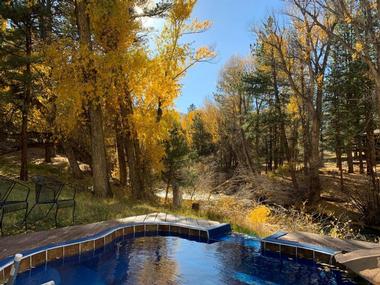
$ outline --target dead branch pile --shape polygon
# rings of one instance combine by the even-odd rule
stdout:
[[[212,194],[217,194],[232,195],[241,199],[248,199],[270,204],[292,205],[294,202],[294,197],[297,195],[293,195],[289,181],[278,178],[271,178],[265,175],[253,174],[244,169],[238,169],[232,177],[219,184],[212,189]]]

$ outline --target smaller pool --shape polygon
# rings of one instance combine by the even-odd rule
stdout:
[[[126,285],[147,284],[195,284],[199,285],[208,284],[250,285],[299,284],[321,284],[325,285],[356,284],[346,273],[334,268],[303,260],[297,260],[270,254],[260,254],[260,242],[256,239],[241,235],[233,234],[211,244],[198,242],[176,237],[143,237],[132,239],[128,239],[121,243],[112,245],[92,253],[49,263],[21,274],[17,277],[16,284],[39,285],[50,280],[54,280],[56,284],[72,285],[89,284],[105,285],[122,284]]]

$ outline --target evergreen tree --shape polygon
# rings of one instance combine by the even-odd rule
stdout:
[[[41,60],[38,55],[36,49],[38,35],[40,6],[37,1],[2,1],[0,4],[0,19],[4,20],[0,34],[0,81],[1,85],[0,92],[0,99],[3,104],[11,104],[19,113],[21,161],[20,180],[28,180],[27,156],[28,150],[28,126],[30,113],[35,102],[38,88],[36,80],[36,70],[33,66]]]
[[[178,190],[178,186],[183,179],[181,176],[181,169],[187,160],[187,156],[189,152],[189,150],[184,132],[179,125],[174,125],[170,131],[168,139],[164,141],[165,155],[163,159],[164,169],[162,176],[164,180],[167,184],[166,192],[165,201],[167,200],[168,193],[170,185],[173,186],[173,197],[180,194],[174,192]]]
[[[200,114],[196,113],[193,119],[192,130],[192,145],[194,150],[197,154],[199,156],[206,156],[211,154],[214,150],[214,145],[212,141],[212,135],[206,129],[204,123]]]

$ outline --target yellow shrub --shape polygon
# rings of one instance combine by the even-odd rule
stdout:
[[[247,218],[249,222],[255,224],[259,224],[266,223],[270,214],[270,209],[267,207],[263,205],[260,205],[252,210],[248,213]]]

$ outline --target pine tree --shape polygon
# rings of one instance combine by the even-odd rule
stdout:
[[[38,18],[40,9],[38,2],[29,0],[25,1],[2,1],[0,4],[0,18],[4,21],[3,26],[0,32],[0,80],[2,87],[0,90],[0,101],[11,104],[20,112],[20,141],[21,157],[20,180],[28,180],[28,130],[29,118],[36,96],[37,85],[34,65],[40,61],[39,57],[36,51],[36,44],[35,39],[38,35]]]
[[[212,135],[206,129],[203,121],[202,118],[199,113],[196,113],[193,119],[192,128],[192,144],[193,148],[199,157],[200,156],[206,156],[211,154],[214,150],[214,145],[212,141]]]
[[[165,151],[165,155],[163,159],[164,169],[162,172],[162,176],[164,180],[167,184],[166,190],[165,201],[167,201],[168,193],[170,185],[174,186],[173,187],[173,197],[180,194],[174,191],[179,189],[175,187],[181,183],[179,182],[183,179],[181,176],[181,169],[184,165],[186,163],[189,152],[189,149],[187,143],[186,138],[182,129],[176,122],[169,132],[169,137],[164,142]],[[179,199],[172,199],[175,200],[181,200]]]

